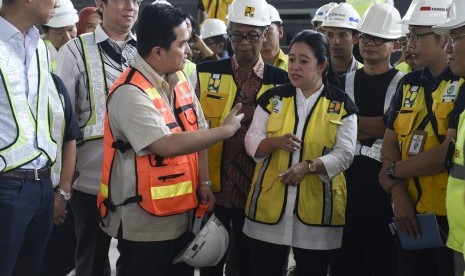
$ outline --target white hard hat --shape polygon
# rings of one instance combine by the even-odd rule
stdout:
[[[196,236],[192,242],[182,251],[177,256],[172,263],[186,262],[185,263],[193,267],[204,267],[217,265],[223,257],[228,247],[229,239],[228,232],[220,221],[213,213],[198,234],[195,233],[197,225],[199,225],[198,218],[195,219],[193,232]]]
[[[79,20],[78,14],[71,1],[72,0],[60,0],[60,5],[59,7],[55,9],[53,17],[52,17],[48,23],[44,24],[45,25],[52,28],[61,28],[76,24]]]
[[[223,20],[221,20],[216,18],[212,18],[210,19],[206,19],[203,23],[201,27],[200,34],[203,40],[204,39],[215,36],[227,34],[227,27]]]
[[[278,10],[273,6],[269,4],[268,5],[268,10],[270,17],[270,21],[273,22],[279,22],[281,25],[283,21],[282,20],[280,17]]]
[[[337,6],[338,4],[334,2],[330,2],[330,3],[324,5],[319,8],[318,9],[315,13],[315,14],[312,20],[311,21],[313,24],[315,21],[322,22],[323,22],[325,17],[326,17],[328,11],[333,8]]]
[[[401,23],[400,25],[401,19],[399,12],[394,6],[384,3],[379,3],[371,6],[366,12],[361,24],[359,26],[358,30],[363,33],[370,35],[387,39],[396,39],[402,36]]]
[[[163,4],[167,5],[172,6],[172,4],[165,0],[154,0],[156,1],[152,2],[152,5],[157,4]]]
[[[448,35],[451,29],[454,29],[465,25],[465,0],[453,0],[447,9],[447,18],[448,18],[446,22],[435,26],[431,29],[436,33],[441,35],[445,34]]]
[[[360,16],[356,10],[350,4],[346,3],[340,3],[339,5],[329,10],[327,14],[322,23],[322,27],[336,27],[341,28],[356,29],[360,22]]]
[[[265,26],[270,25],[270,18],[268,10],[268,3],[264,0],[235,0],[230,5],[228,9],[228,13],[227,18],[229,22],[238,23],[247,25],[258,26]]]
[[[413,0],[402,21],[402,25],[403,24],[418,26],[432,26],[440,24],[446,22],[447,10],[446,11],[448,2],[444,0]]]

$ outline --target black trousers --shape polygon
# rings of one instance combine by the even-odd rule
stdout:
[[[331,276],[396,276],[398,272],[395,241],[390,231],[388,225],[392,220],[393,214],[391,210],[369,212],[358,209],[346,209],[346,224],[344,227],[342,247],[331,266]]]
[[[75,232],[77,241],[75,257],[76,263],[76,275],[91,276],[95,276],[110,275],[109,266],[108,255],[111,239],[100,227],[99,222],[99,214],[96,205],[97,196],[74,190],[73,192],[73,196],[70,202],[74,212],[75,224]]]
[[[289,256],[289,246],[273,244],[250,238],[249,239],[251,261],[252,275],[257,276],[282,276],[283,271],[283,267]],[[292,247],[296,264],[297,275],[314,276],[327,276],[327,269],[333,257],[338,251],[340,249],[332,250],[309,250]]]
[[[193,276],[195,269],[182,262],[177,264],[172,264],[173,259],[182,251],[189,242],[189,236],[187,233],[174,240],[151,242],[144,242],[128,241],[118,237],[118,248],[120,255],[118,259],[118,276]]]
[[[406,251],[403,250],[399,242],[397,242],[397,247],[399,267],[399,276],[454,276],[453,250],[446,247],[430,249]],[[439,227],[443,229],[445,233],[448,233],[448,224],[446,216],[436,216]]]

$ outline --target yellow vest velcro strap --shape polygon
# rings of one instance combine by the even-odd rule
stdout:
[[[152,200],[155,200],[169,198],[177,196],[180,196],[192,193],[193,192],[192,187],[192,181],[187,181],[176,184],[164,186],[155,187],[151,187],[151,190]]]

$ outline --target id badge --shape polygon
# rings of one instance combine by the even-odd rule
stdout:
[[[427,136],[428,133],[426,131],[416,130],[414,132],[413,130],[412,138],[409,144],[408,149],[408,155],[411,156],[418,154],[422,152]]]

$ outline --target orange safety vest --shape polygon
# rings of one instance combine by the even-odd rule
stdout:
[[[108,210],[115,211],[116,207],[125,205],[129,203],[139,203],[140,207],[150,214],[158,216],[165,216],[182,213],[197,207],[196,191],[198,186],[198,153],[194,153],[170,157],[163,157],[152,154],[141,156],[135,156],[136,162],[137,186],[137,195],[129,198],[118,204],[114,204],[111,199],[111,172],[116,149],[123,152],[131,148],[130,143],[119,140],[115,141],[110,128],[107,110],[104,126],[104,151],[101,181],[97,201],[97,206],[103,219],[107,216]],[[137,87],[151,98],[157,110],[162,114],[167,127],[174,133],[185,131],[196,131],[198,127],[196,113],[194,109],[194,102],[188,81],[182,72],[177,73],[180,79],[174,89],[175,111],[171,110],[170,106],[151,83],[136,69],[129,66],[117,80],[110,91],[109,95],[121,85],[129,84]],[[124,89],[118,93],[128,93]]]

